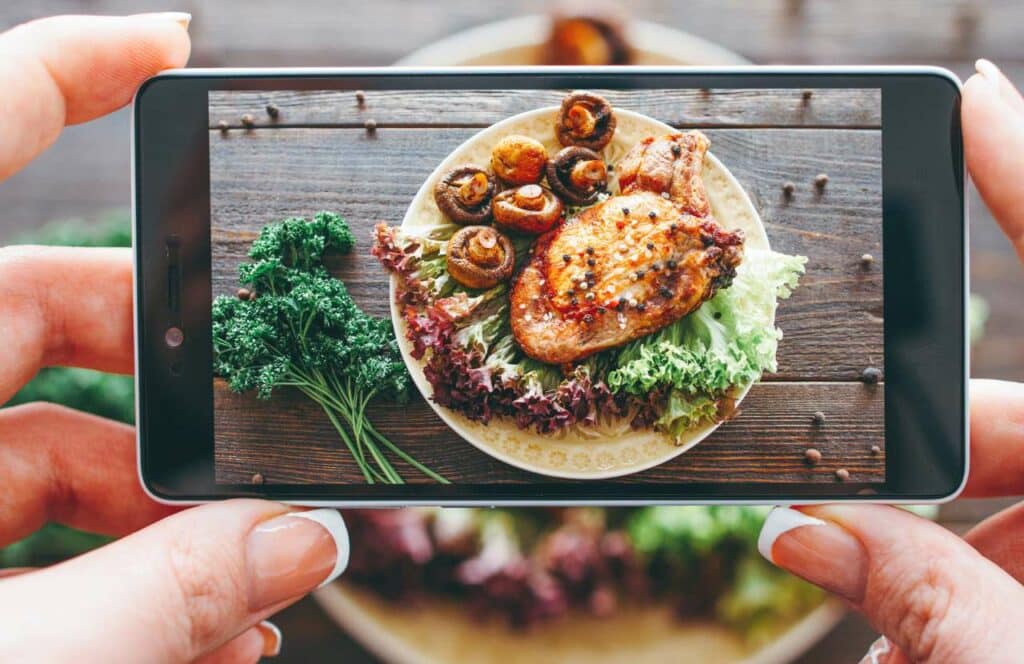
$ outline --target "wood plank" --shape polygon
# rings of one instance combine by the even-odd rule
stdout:
[[[410,126],[487,126],[518,113],[548,106],[558,106],[568,90],[525,90],[367,91],[364,106],[358,105],[352,91],[310,90],[280,90],[276,91],[215,91],[210,93],[210,127],[215,129],[222,120],[234,128],[242,128],[241,116],[251,114],[257,126],[294,127],[310,126],[327,127],[361,126],[371,117],[379,127]],[[649,115],[676,127],[789,126],[823,127],[828,126],[881,128],[881,91],[876,89],[821,89],[813,90],[811,99],[803,100],[801,89],[766,89],[594,90],[609,99],[613,106]],[[274,119],[264,111],[269,103],[278,107],[279,115]]]
[[[778,380],[855,380],[866,365],[880,366],[882,342],[880,137],[877,131],[839,130],[708,130],[714,152],[734,173],[761,212],[774,248],[810,258],[801,288],[780,307],[778,319],[787,336],[780,349]],[[211,202],[213,225],[213,293],[233,293],[237,286],[236,268],[259,229],[270,221],[290,216],[307,216],[322,208],[336,211],[347,218],[362,246],[344,261],[339,272],[358,302],[373,314],[387,315],[386,275],[367,253],[371,227],[380,220],[399,223],[421,183],[446,155],[475,131],[470,129],[380,130],[372,136],[355,129],[259,129],[249,132],[211,133]],[[817,193],[812,179],[822,171],[832,178],[823,193]],[[872,270],[862,270],[858,258],[867,251],[877,258]],[[798,184],[792,200],[783,197],[781,183],[788,179]]]
[[[741,405],[742,413],[692,450],[656,468],[615,480],[625,482],[728,482],[835,483],[834,471],[843,467],[851,473],[851,482],[876,482],[884,478],[884,454],[871,454],[873,444],[884,448],[884,385],[868,387],[858,383],[761,383],[754,386]],[[219,415],[216,433],[216,465],[218,482],[247,483],[257,471],[270,483],[363,483],[362,476],[319,407],[298,393],[282,390],[268,402],[259,402],[253,394],[239,395],[230,392],[221,380],[216,382],[215,409]],[[368,415],[378,428],[396,444],[449,479],[460,483],[565,482],[522,471],[495,460],[461,439],[442,422],[418,394],[408,405],[373,404]],[[813,469],[804,460],[804,452],[810,445],[822,451],[823,461]],[[407,466],[395,464],[408,481],[425,481]],[[824,426],[816,427],[811,414],[819,410],[827,414]]]

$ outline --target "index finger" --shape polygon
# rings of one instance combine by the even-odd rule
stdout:
[[[979,73],[971,77],[964,86],[961,110],[966,163],[973,181],[986,204],[1016,249],[1019,256],[1024,260],[1024,190],[1019,175],[1024,169],[1024,104],[1019,93],[1000,71],[986,61],[978,61]]]
[[[6,179],[54,142],[64,125],[84,122],[111,112],[127,104],[142,81],[165,69],[183,66],[188,59],[190,44],[187,32],[188,14],[166,13],[119,17],[63,16],[43,19],[15,27],[0,35],[0,111],[4,120],[0,125],[0,180]]]

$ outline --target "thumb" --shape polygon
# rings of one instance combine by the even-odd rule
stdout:
[[[1007,654],[1024,652],[1024,636],[1014,618],[1024,604],[1024,591],[1014,579],[959,538],[937,525],[900,509],[878,505],[812,506],[799,510],[777,507],[763,524],[758,549],[773,563],[846,599],[913,662],[1003,661]]]
[[[108,546],[49,569],[23,574],[0,582],[0,661],[191,662],[259,624],[262,619],[343,572],[348,560],[348,535],[342,518],[336,510],[292,511],[279,504],[250,500],[240,500],[206,505],[181,512]]]

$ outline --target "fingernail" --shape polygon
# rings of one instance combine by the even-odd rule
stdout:
[[[856,604],[863,596],[867,573],[867,555],[859,540],[836,524],[813,517],[788,507],[775,507],[762,527],[758,542],[758,549],[764,557],[776,565]]]
[[[887,638],[882,636],[873,643],[859,664],[885,664],[888,660],[890,655],[893,651],[891,644]]]
[[[303,512],[294,512],[276,517],[257,526],[248,536],[246,546],[246,559],[249,578],[249,605],[252,610],[259,610],[285,600],[304,594],[337,578],[347,566],[349,555],[349,541],[346,526],[339,512],[332,509],[319,509]]]
[[[975,64],[976,71],[986,80],[991,84],[998,87],[1002,76],[1001,72],[995,64],[986,59],[978,59]]]
[[[257,625],[257,629],[263,638],[264,644],[262,652],[262,656],[267,657],[274,657],[280,654],[282,641],[282,635],[280,630],[276,625],[269,621],[264,620]]]
[[[174,21],[181,25],[183,29],[187,30],[192,19],[192,15],[187,12],[156,12],[150,13],[140,14],[136,16],[160,20]]]

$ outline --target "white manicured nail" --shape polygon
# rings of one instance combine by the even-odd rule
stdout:
[[[274,657],[280,654],[283,639],[280,629],[270,621],[264,620],[257,625],[257,628],[263,638],[264,644],[261,655],[265,657]]]
[[[780,507],[774,508],[767,518],[761,530],[758,540],[758,549],[762,556],[771,562],[776,563],[772,556],[772,549],[777,539],[785,533],[799,527],[806,526],[818,526],[825,525],[824,521],[807,515],[787,507]]]
[[[308,519],[321,525],[332,537],[336,546],[337,554],[334,567],[331,572],[318,587],[326,586],[341,575],[348,566],[350,551],[350,541],[345,523],[340,513],[336,509],[322,508],[314,510],[290,513],[288,517]]]

